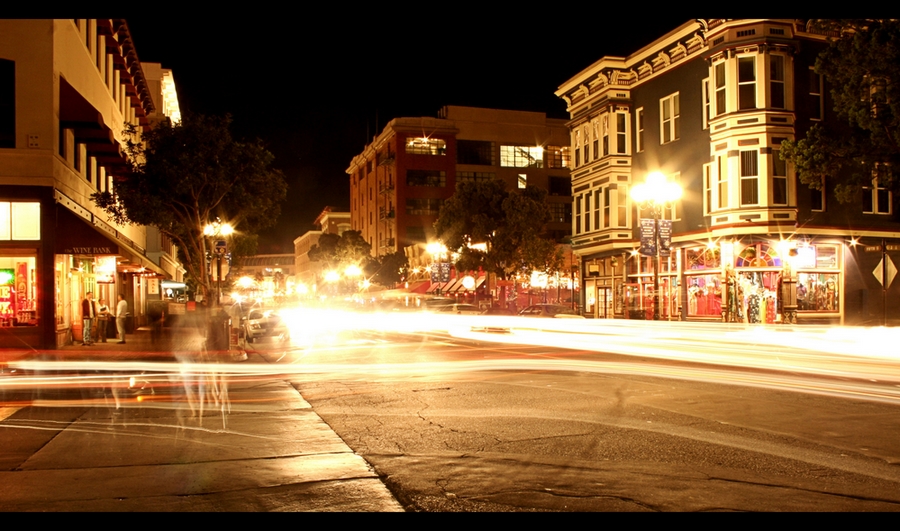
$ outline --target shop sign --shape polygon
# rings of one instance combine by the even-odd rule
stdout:
[[[148,290],[148,294],[159,294],[159,280],[156,278],[148,278],[147,281]]]

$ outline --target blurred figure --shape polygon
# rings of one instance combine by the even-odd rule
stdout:
[[[121,292],[118,296],[118,302],[116,308],[116,325],[119,339],[118,343],[123,344],[125,343],[125,336],[126,316],[128,312],[128,304]]]
[[[98,311],[97,315],[98,331],[98,338],[100,342],[105,343],[107,342],[108,325],[110,314],[108,306],[105,299],[100,298],[98,302]]]
[[[92,292],[87,292],[85,298],[82,302],[83,330],[83,346],[91,345],[93,342],[91,336],[91,330],[97,315],[97,309],[93,300],[93,296]]]

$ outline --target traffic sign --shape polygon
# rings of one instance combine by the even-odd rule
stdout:
[[[226,254],[226,249],[227,249],[225,240],[217,240],[214,247],[215,249],[215,253],[218,254],[222,255]]]

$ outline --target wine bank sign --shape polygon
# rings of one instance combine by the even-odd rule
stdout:
[[[86,255],[120,255],[118,246],[112,246],[108,245],[104,246],[72,246],[64,245],[61,254]]]

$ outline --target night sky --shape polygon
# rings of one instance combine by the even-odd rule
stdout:
[[[568,118],[564,102],[553,94],[557,87],[604,55],[629,55],[684,22],[659,20],[626,25],[611,19],[601,22],[590,12],[591,25],[572,30],[563,18],[554,21],[547,5],[535,10],[520,4],[509,13],[478,17],[471,10],[452,16],[399,13],[408,18],[402,22],[394,18],[403,4],[389,4],[393,9],[354,15],[350,21],[342,14],[308,16],[304,21],[294,14],[238,15],[228,18],[184,17],[163,19],[154,16],[126,17],[140,61],[160,63],[173,71],[182,112],[233,115],[233,133],[239,138],[261,138],[275,157],[275,166],[283,171],[290,188],[276,227],[260,234],[259,253],[293,253],[293,240],[312,228],[314,219],[327,204],[349,211],[349,181],[344,171],[353,157],[393,118],[403,116],[435,116],[444,104],[546,112],[551,117]]]

